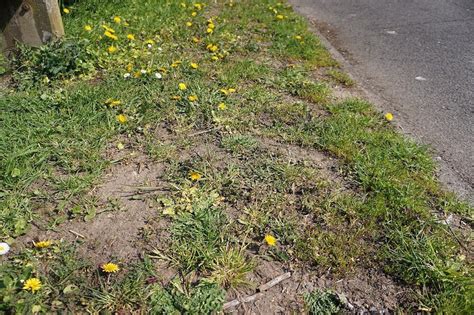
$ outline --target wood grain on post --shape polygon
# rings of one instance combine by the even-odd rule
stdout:
[[[64,30],[59,7],[58,0],[0,0],[0,50],[5,53],[15,47],[16,43],[22,43],[33,46],[39,46],[53,39],[58,38],[64,35]]]

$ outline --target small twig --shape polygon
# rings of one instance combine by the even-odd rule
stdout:
[[[290,272],[286,272],[288,273],[283,274],[264,284],[259,287],[258,290],[260,292],[266,291],[267,290],[281,282],[291,277],[291,273]]]
[[[121,157],[121,158],[114,160],[110,161],[111,164],[115,164],[120,162],[124,160],[126,157]]]
[[[254,301],[258,299],[264,295],[262,292],[259,292],[253,295],[242,298],[241,301],[242,303],[246,303]]]
[[[70,230],[68,231],[78,237],[85,239],[85,236],[79,233],[72,230]]]
[[[241,304],[242,303],[246,303],[254,301],[262,297],[264,294],[263,292],[269,289],[283,281],[291,277],[291,273],[287,271],[287,273],[281,275],[262,285],[258,287],[258,292],[252,295],[244,297],[240,299],[235,299],[226,303],[223,305],[223,309],[225,310],[229,308],[235,307]]]
[[[238,306],[241,302],[237,299],[235,299],[231,301],[224,304],[223,307],[224,310],[230,308]]]
[[[137,190],[141,192],[150,192],[157,191],[161,191],[164,189],[161,187],[137,187]]]
[[[191,137],[207,133],[220,129],[222,128],[220,127],[215,127],[210,129],[204,130],[190,134],[189,137]]]

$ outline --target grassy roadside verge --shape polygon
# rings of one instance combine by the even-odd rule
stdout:
[[[412,288],[410,303],[397,305],[408,312],[420,309],[460,313],[470,311],[473,299],[471,257],[436,215],[455,213],[472,220],[472,209],[441,191],[434,175],[435,167],[426,149],[399,135],[370,104],[358,99],[336,100],[330,95],[338,75],[313,77],[319,68],[335,72],[338,66],[301,19],[284,4],[273,1],[249,1],[209,3],[138,1],[82,1],[71,7],[64,20],[71,40],[38,51],[23,48],[13,76],[17,85],[1,97],[0,162],[2,240],[13,245],[13,254],[1,263],[2,310],[36,311],[57,310],[187,312],[209,313],[220,310],[227,290],[253,287],[249,279],[262,257],[285,264],[301,265],[320,275],[328,269],[341,279],[358,268],[382,270]],[[169,233],[153,251],[144,246],[144,260],[118,262],[124,273],[106,275],[74,251],[82,243],[58,242],[40,249],[29,244],[15,248],[15,239],[26,232],[32,223],[47,231],[72,220],[95,220],[94,202],[86,194],[111,164],[121,163],[104,158],[104,153],[112,146],[119,150],[137,150],[166,168],[159,177],[168,189],[146,198],[156,210],[155,223],[164,222]],[[311,155],[317,151],[338,159],[337,172],[321,171]],[[156,261],[166,261],[178,275],[166,283]],[[303,154],[296,158],[269,149],[271,143],[289,147]],[[35,292],[22,288],[27,278],[39,278],[44,285]],[[147,239],[157,239],[162,231],[152,224]],[[201,154],[198,148],[206,148],[214,154]]]

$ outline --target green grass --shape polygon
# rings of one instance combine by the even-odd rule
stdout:
[[[398,306],[407,313],[427,308],[434,312],[466,313],[473,307],[472,262],[458,240],[469,242],[438,221],[437,215],[453,213],[472,223],[472,208],[441,188],[435,177],[436,166],[427,149],[397,133],[372,105],[362,100],[348,99],[333,103],[329,80],[347,86],[354,85],[308,28],[306,22],[286,5],[272,0],[204,2],[201,9],[192,2],[137,0],[113,1],[81,0],[70,7],[71,14],[63,16],[68,38],[40,49],[21,48],[18,58],[12,65],[12,83],[0,98],[0,230],[0,241],[7,241],[14,249],[0,266],[0,310],[4,312],[133,312],[206,314],[221,311],[226,291],[252,290],[260,284],[249,280],[260,260],[273,260],[316,274],[329,273],[337,279],[362,269],[381,270],[412,289],[410,304]],[[164,189],[144,197],[157,211],[142,232],[148,243],[160,239],[158,249],[142,248],[148,255],[137,261],[117,261],[121,268],[118,274],[105,274],[80,255],[81,242],[58,242],[41,250],[20,242],[18,236],[29,235],[32,223],[42,229],[56,229],[68,220],[93,221],[99,213],[121,205],[103,204],[90,192],[110,165],[122,163],[112,152],[121,150],[147,156],[164,168],[158,178]],[[340,306],[327,291],[315,291],[303,297],[310,312],[335,312]],[[36,294],[22,289],[24,279],[38,277],[44,285]],[[177,273],[166,282],[159,270],[164,261]],[[322,154],[338,161],[328,167],[317,158]],[[327,76],[319,82],[311,73],[320,67]],[[104,36],[104,25],[114,30],[117,40]],[[265,234],[277,238],[275,247],[264,243]],[[209,17],[215,26],[211,34],[206,33]],[[115,106],[106,105],[109,99],[121,101]],[[117,122],[120,114],[128,118],[124,124]],[[190,179],[190,172],[197,172],[201,178]],[[179,90],[178,83],[186,83],[187,89]],[[107,52],[111,45],[118,51]],[[120,15],[120,24],[112,19]]]
[[[328,74],[330,78],[337,83],[339,83],[346,87],[351,87],[355,85],[355,83],[348,74],[347,74],[336,69],[332,69],[327,71],[327,76]]]

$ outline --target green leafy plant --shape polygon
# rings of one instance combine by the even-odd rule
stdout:
[[[153,314],[213,314],[221,311],[224,302],[225,294],[221,288],[214,284],[200,283],[199,285],[189,290],[189,292],[183,292],[182,288],[173,287],[166,289],[156,284],[151,288],[151,292],[149,300],[150,305],[150,309]]]
[[[172,228],[173,241],[172,248],[174,255],[182,268],[189,271],[204,268],[211,265],[214,260],[218,257],[223,246],[223,233],[222,229],[225,219],[224,215],[219,209],[212,207],[200,209],[194,213],[184,213],[177,218],[175,223]]]
[[[21,45],[17,48],[19,49],[17,56],[13,60],[13,77],[18,86],[24,88],[31,84],[48,83],[52,80],[63,79],[70,79],[76,76],[82,77],[95,72],[95,60],[93,51],[88,40],[82,39],[71,39],[73,38],[51,42],[38,48]]]
[[[304,295],[304,300],[307,308],[310,314],[317,315],[323,315],[336,314],[340,311],[341,302],[336,294],[329,290],[320,291],[322,290],[316,290]]]

